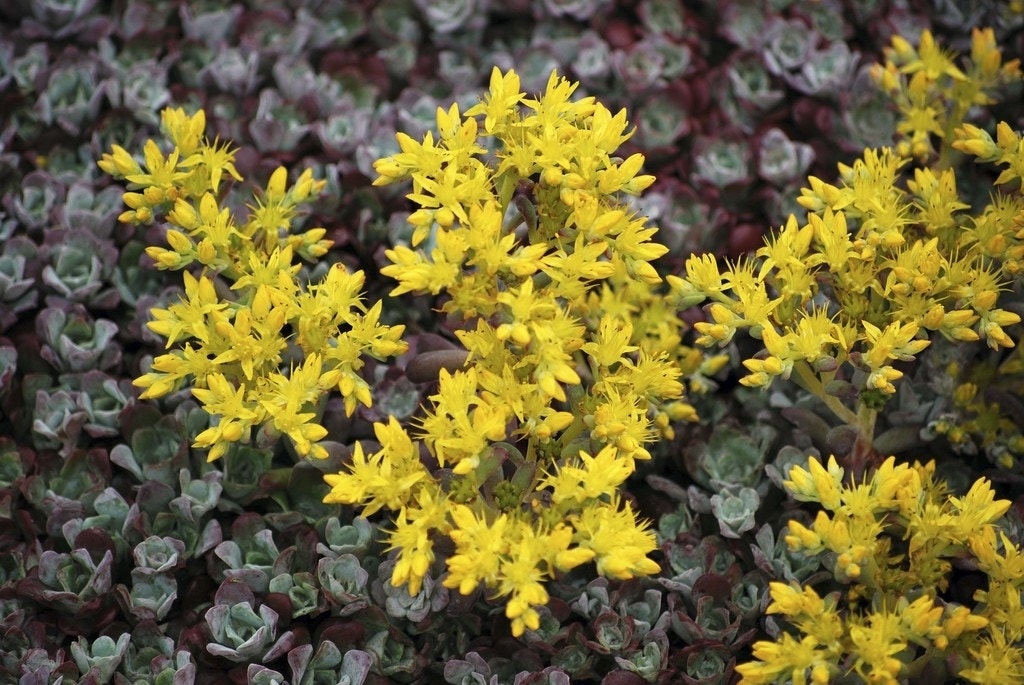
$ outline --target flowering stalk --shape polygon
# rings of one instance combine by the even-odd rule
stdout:
[[[320,227],[292,235],[290,228],[298,207],[314,198],[325,186],[307,170],[288,188],[286,169],[277,168],[242,222],[218,198],[225,176],[241,182],[230,147],[204,138],[205,115],[202,110],[189,117],[180,108],[162,111],[162,127],[172,146],[166,156],[152,139],[144,147],[144,169],[125,148],[115,145],[98,164],[106,172],[129,183],[123,199],[129,208],[119,217],[123,222],[148,223],[161,216],[172,226],[166,233],[169,248],[150,246],[146,251],[160,269],[193,270],[183,272],[184,298],[170,307],[153,309],[149,328],[179,347],[153,360],[150,371],[135,380],[144,398],[159,398],[188,384],[206,411],[219,418],[196,437],[195,446],[209,449],[208,460],[217,460],[235,443],[249,441],[253,428],[262,427],[272,435],[287,435],[300,456],[326,457],[326,449],[317,443],[328,433],[317,421],[317,407],[322,397],[337,387],[350,415],[358,404],[371,405],[370,387],[359,373],[364,353],[381,360],[404,351],[407,345],[400,338],[405,326],[379,325],[381,302],[367,308],[359,295],[365,276],[336,264],[319,283],[302,285],[295,256],[311,261],[325,255],[331,244]],[[297,352],[300,360],[283,369],[284,358]]]
[[[364,516],[383,508],[397,512],[389,542],[400,553],[391,581],[416,594],[435,559],[433,541],[438,533],[455,542],[443,584],[467,594],[482,585],[506,599],[514,636],[539,626],[537,607],[548,601],[544,580],[592,561],[601,575],[622,579],[658,572],[658,565],[645,556],[656,548],[655,537],[617,491],[659,435],[671,435],[671,421],[697,418],[693,407],[683,400],[684,378],[697,390],[726,359],[709,359],[679,343],[685,325],[655,290],[661,279],[650,262],[667,251],[651,240],[656,230],[628,211],[618,195],[639,193],[655,179],[639,173],[644,157],[614,158],[615,149],[629,137],[625,111],[614,114],[592,98],[571,99],[577,86],[552,73],[544,93],[532,100],[519,90],[519,76],[494,69],[484,101],[462,114],[457,105],[437,111],[438,138],[428,132],[421,143],[399,132],[400,153],[377,161],[378,185],[412,180],[412,246],[398,245],[386,253],[392,264],[381,270],[399,283],[392,293],[446,294],[441,311],[465,323],[455,333],[466,350],[466,363],[440,371],[438,389],[421,424],[419,438],[442,469],[431,474],[421,463],[419,444],[393,419],[374,427],[382,449],[367,457],[358,445],[348,472],[326,477],[334,488],[326,501],[362,505]]]
[[[1021,168],[1021,148],[1006,124],[1001,124],[998,145],[979,129],[963,122],[958,107],[941,108],[933,103],[948,97],[967,105],[992,102],[987,94],[995,85],[1020,76],[1016,62],[1003,64],[990,32],[975,31],[971,67],[965,75],[926,35],[917,53],[902,39],[894,39],[893,55],[900,59],[878,70],[880,83],[897,100],[911,92],[933,104],[926,109],[936,126],[921,128],[922,110],[903,107],[905,139],[894,148],[869,149],[850,166],[840,164],[840,182],[834,186],[812,176],[798,201],[809,212],[805,223],[792,216],[753,256],[721,269],[713,257],[693,255],[687,262],[685,277],[668,276],[676,300],[684,307],[706,302],[707,321],[696,324],[699,345],[725,346],[741,328],[763,342],[765,350],[742,363],[749,373],[739,381],[746,386],[767,388],[776,378],[791,379],[820,399],[841,421],[856,430],[857,439],[846,461],[855,473],[879,462],[873,447],[875,419],[903,375],[896,363],[913,361],[938,334],[954,342],[984,339],[994,350],[1015,345],[1004,328],[1021,321],[1017,314],[999,307],[999,293],[1021,272],[1024,234],[1014,219],[1024,208],[1020,192],[996,196],[976,214],[959,196],[955,169],[948,165],[949,151],[956,148],[1009,167],[997,182],[1011,182]],[[922,132],[940,136],[943,151],[936,154],[922,143]]]
[[[963,497],[948,497],[944,484],[934,478],[934,462],[897,465],[891,456],[864,483],[845,483],[843,470],[832,457],[826,467],[812,457],[807,468],[796,465],[783,485],[796,500],[819,503],[822,508],[810,527],[790,520],[785,540],[791,551],[821,557],[840,588],[823,596],[817,590],[782,582],[770,583],[771,601],[766,613],[781,615],[797,633],[783,632],[776,641],[754,643],[752,662],[736,667],[745,685],[793,682],[829,683],[849,672],[855,673],[865,682],[891,684],[919,679],[924,672],[970,682],[1018,682],[1024,672],[1024,658],[1019,647],[1024,619],[1020,604],[1022,552],[996,525],[1011,503],[996,498],[988,480],[978,480]],[[966,607],[947,597],[954,561],[968,559],[987,579]]]

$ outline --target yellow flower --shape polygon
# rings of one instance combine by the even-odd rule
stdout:
[[[406,584],[409,596],[416,596],[422,588],[423,580],[435,558],[431,533],[435,531],[445,535],[451,528],[446,518],[451,504],[436,487],[423,487],[417,491],[413,503],[402,507],[394,521],[395,527],[389,534],[389,550],[398,550],[399,554],[390,579],[391,585],[398,587]]]
[[[187,172],[178,171],[179,150],[175,149],[165,158],[154,141],[148,139],[144,147],[144,162],[147,172],[125,174],[126,180],[141,187],[152,187],[165,191],[167,200],[174,200],[172,189],[178,186],[181,181],[187,177]]]
[[[476,105],[467,110],[465,114],[468,117],[484,114],[484,130],[488,133],[493,133],[502,128],[506,121],[515,111],[516,106],[521,102],[525,94],[519,90],[520,86],[519,76],[513,70],[509,70],[506,74],[502,74],[499,68],[494,66],[490,75],[489,90],[482,103]]]
[[[419,461],[418,450],[413,454],[394,449],[387,451],[383,449],[369,456],[365,456],[360,443],[353,445],[351,465],[345,466],[347,473],[325,474],[323,479],[333,488],[324,498],[324,503],[360,504],[363,508],[363,515],[368,516],[385,507],[396,512],[412,500],[415,492],[422,487],[421,483],[429,479],[429,474]]]
[[[618,509],[619,498],[614,496],[608,504],[594,504],[583,509],[571,522],[576,531],[575,538],[579,547],[593,551],[599,574],[615,579],[624,580],[638,576],[651,575],[660,571],[659,565],[646,556],[657,547],[655,536],[647,528],[647,523],[638,523],[630,505],[626,501],[622,509]]]
[[[842,486],[844,471],[837,463],[834,456],[829,457],[827,471],[813,455],[808,461],[808,470],[796,464],[790,471],[789,478],[782,483],[796,500],[805,501],[819,502],[827,509],[833,511],[837,510],[841,504],[840,494]]]
[[[855,656],[854,670],[868,682],[883,685],[897,685],[904,663],[894,656],[906,649],[907,643],[900,625],[900,616],[885,611],[871,614],[867,621],[867,625],[856,624],[849,626],[849,634],[852,645],[852,652]]]
[[[450,536],[456,547],[456,553],[447,559],[448,575],[443,582],[445,587],[458,589],[461,594],[468,595],[482,582],[490,586],[496,583],[500,566],[509,548],[508,535],[509,520],[506,514],[500,514],[489,525],[486,515],[474,512],[469,506],[459,504],[450,509],[453,525]]]

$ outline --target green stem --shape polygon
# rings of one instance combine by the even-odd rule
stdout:
[[[876,421],[878,412],[877,409],[866,406],[862,403],[858,408],[857,419],[860,432],[869,442],[873,442]]]
[[[864,427],[861,421],[861,417],[843,404],[839,399],[826,393],[820,379],[816,376],[808,363],[802,360],[794,363],[793,367],[796,372],[796,380],[802,387],[821,399],[824,403],[840,420],[849,425],[854,426],[863,431]]]

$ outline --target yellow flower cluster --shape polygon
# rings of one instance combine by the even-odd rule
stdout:
[[[995,103],[992,93],[1002,85],[1021,78],[1019,60],[1003,62],[993,29],[974,28],[972,32],[970,60],[964,69],[957,67],[955,53],[939,46],[928,29],[923,32],[916,47],[900,36],[895,36],[885,52],[886,62],[873,68],[872,76],[898,107],[901,118],[896,130],[903,136],[897,147],[898,155],[924,161],[936,153],[932,141],[937,138],[944,143],[950,142],[956,129],[960,127],[971,108]],[[950,151],[947,144],[941,147],[942,167],[948,166]]]
[[[1011,505],[1007,500],[996,500],[989,482],[979,479],[963,497],[949,497],[943,484],[934,479],[934,464],[897,465],[891,457],[865,483],[844,484],[844,472],[832,457],[825,466],[812,457],[807,468],[794,467],[784,485],[797,500],[820,503],[823,507],[810,528],[791,520],[785,540],[792,550],[821,557],[837,581],[848,588],[844,596],[838,590],[821,597],[814,588],[773,581],[770,586],[772,602],[766,612],[782,615],[798,634],[783,633],[776,642],[757,642],[753,647],[754,661],[736,667],[744,683],[828,683],[852,670],[863,682],[894,685],[928,669],[933,675],[951,667],[950,678],[979,683],[1024,683],[1024,654],[1018,646],[1024,637],[1024,611],[1020,605],[1024,582],[1024,553],[998,529],[997,522]],[[954,563],[966,559],[988,578],[983,590],[975,591],[970,608],[945,597]]]
[[[707,301],[707,321],[696,324],[699,345],[727,345],[741,328],[763,341],[764,351],[743,362],[749,373],[740,381],[747,386],[766,387],[776,378],[791,378],[821,399],[841,419],[857,429],[869,444],[878,408],[894,392],[903,373],[897,363],[913,360],[939,334],[952,341],[985,340],[994,350],[1015,345],[1005,328],[1021,321],[1018,314],[999,307],[999,294],[1024,266],[1024,201],[1019,192],[997,196],[977,212],[959,198],[956,173],[947,160],[954,147],[976,155],[978,160],[1007,166],[998,182],[1010,184],[1024,169],[1024,143],[1002,123],[995,142],[977,127],[963,124],[957,109],[929,103],[932,125],[920,124],[921,113],[904,110],[911,142],[893,149],[869,149],[851,165],[840,165],[837,185],[811,177],[798,202],[809,211],[805,223],[793,216],[750,258],[723,266],[708,254],[689,258],[685,277],[667,277],[677,302],[686,307]],[[991,102],[985,92],[1019,73],[1015,63],[1003,64],[990,32],[975,31],[970,69],[965,74],[954,66],[952,56],[938,48],[926,31],[916,51],[904,39],[894,38],[891,62],[879,72],[882,86],[895,93],[911,92],[953,98],[966,107]],[[859,393],[852,406],[831,390],[852,381]],[[918,144],[936,135],[944,143],[938,160]],[[944,79],[954,82],[945,91]],[[910,154],[921,162],[913,166]]]
[[[618,495],[618,488],[633,471],[635,460],[651,458],[646,444],[671,433],[672,420],[696,420],[695,409],[683,399],[685,379],[691,391],[703,391],[726,357],[708,358],[680,344],[686,326],[656,289],[661,279],[650,263],[667,250],[650,239],[657,230],[629,212],[618,195],[639,193],[655,180],[639,173],[644,157],[615,158],[615,149],[629,137],[625,111],[614,114],[592,98],[572,98],[577,86],[552,73],[545,91],[533,100],[521,92],[517,74],[494,69],[484,100],[461,114],[457,105],[437,111],[437,131],[417,141],[399,132],[400,153],[376,162],[379,186],[411,179],[410,199],[420,207],[408,218],[414,229],[411,246],[399,245],[386,252],[392,263],[381,271],[399,282],[393,293],[444,293],[442,310],[464,324],[456,333],[470,360],[462,368],[440,370],[439,386],[420,427],[420,439],[443,470],[431,475],[418,463],[419,446],[395,421],[375,426],[382,449],[366,458],[359,449],[349,472],[326,477],[333,488],[326,501],[397,511],[390,543],[400,553],[392,581],[415,595],[434,560],[433,541],[438,533],[455,543],[443,584],[467,594],[480,585],[507,599],[506,612],[516,636],[539,625],[538,607],[546,603],[545,579],[592,560],[601,574],[622,579],[658,572],[658,565],[645,556],[656,548],[654,535]]]
[[[157,398],[180,389],[188,382],[205,411],[220,418],[196,437],[195,447],[207,448],[210,462],[224,455],[233,443],[248,441],[254,427],[264,426],[271,434],[288,436],[300,456],[325,457],[327,451],[318,443],[327,433],[317,421],[317,407],[323,397],[337,387],[350,415],[359,403],[371,404],[370,388],[360,374],[363,354],[382,359],[404,352],[403,326],[380,326],[381,303],[367,308],[359,295],[365,278],[336,264],[319,283],[303,285],[295,255],[311,261],[323,256],[331,245],[322,227],[291,234],[291,223],[299,206],[315,197],[325,185],[307,170],[288,188],[285,168],[276,169],[242,222],[217,198],[224,176],[243,181],[233,164],[234,152],[227,146],[204,138],[205,115],[202,109],[190,117],[181,108],[163,110],[162,127],[173,149],[165,156],[152,139],[144,145],[144,169],[127,150],[117,145],[97,163],[106,172],[129,183],[123,199],[129,208],[120,218],[123,222],[148,223],[162,215],[171,226],[165,234],[170,248],[150,247],[146,251],[160,269],[196,269],[197,275],[184,270],[184,298],[166,308],[154,308],[148,327],[178,347],[154,359],[150,370],[135,381],[144,398]],[[284,368],[285,358],[296,360]]]

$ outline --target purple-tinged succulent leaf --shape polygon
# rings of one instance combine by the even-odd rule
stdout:
[[[110,239],[117,224],[117,218],[123,207],[121,190],[114,186],[108,186],[97,193],[92,183],[80,181],[71,184],[67,189],[65,203],[57,209],[57,222],[66,229],[75,229],[83,231],[101,240]]]
[[[187,469],[183,469],[179,472],[180,496],[171,501],[170,506],[189,522],[198,523],[204,515],[216,507],[223,489],[220,482],[224,474],[218,471],[211,471],[207,473],[200,479],[193,480],[190,473]]]
[[[550,17],[568,17],[583,22],[587,21],[605,6],[609,4],[607,0],[542,0],[539,7],[535,7],[535,11],[542,11]]]
[[[316,122],[311,129],[327,153],[334,157],[340,157],[351,155],[368,134],[371,122],[372,110],[368,108],[359,108],[345,100],[335,107],[333,112],[326,120]]]
[[[157,664],[169,662],[174,654],[175,643],[172,637],[166,636],[156,622],[151,620],[140,621],[132,630],[130,639],[121,664],[121,670],[130,683],[142,682],[150,682],[159,672]]]
[[[594,641],[588,641],[588,645],[597,653],[613,655],[631,651],[635,648],[637,640],[634,620],[628,616],[622,616],[612,610],[608,609],[601,612],[591,623],[594,633]]]
[[[189,651],[182,649],[174,653],[173,658],[161,657],[154,659],[152,668],[155,673],[154,685],[194,685],[197,673],[197,667]]]
[[[82,428],[91,438],[116,437],[121,431],[120,419],[125,409],[135,401],[135,394],[128,379],[117,380],[100,371],[92,370],[78,377],[75,384],[81,392],[80,403],[87,416],[87,421]]]
[[[838,41],[830,44],[827,48],[814,50],[804,65],[795,73],[783,74],[790,86],[804,94],[819,96],[834,96],[846,89],[856,70],[860,55],[851,51],[845,42]]]
[[[748,487],[741,487],[722,491],[710,497],[710,507],[718,522],[721,533],[723,537],[736,539],[749,530],[753,530],[756,524],[755,517],[760,504],[760,497],[757,491]]]
[[[491,669],[488,663],[479,653],[472,651],[465,655],[465,659],[450,659],[445,663],[444,672],[445,681],[453,685],[489,685],[491,681]]]
[[[255,590],[262,593],[267,591],[269,584],[269,576],[268,572],[262,569],[249,567],[242,567],[240,568],[229,568],[224,570],[223,575],[227,579],[237,580],[244,583]],[[220,543],[214,551],[220,550],[224,543]]]
[[[637,674],[646,682],[656,682],[660,674],[664,673],[668,664],[668,660],[670,653],[669,641],[664,632],[651,633],[651,639],[645,641],[642,647],[625,658],[615,655],[615,662],[624,670]]]
[[[287,685],[287,681],[283,674],[262,665],[250,663],[246,670],[247,685]]]
[[[168,25],[174,6],[166,0],[129,0],[124,7],[123,13],[116,25],[116,32],[119,37],[126,41],[140,37],[146,34],[155,34],[160,28]]]
[[[167,573],[183,567],[185,562],[185,546],[182,541],[167,537],[150,536],[136,546],[132,553],[136,568],[142,575],[151,575],[159,573]]]
[[[287,596],[291,606],[291,618],[320,613],[325,609],[325,605],[321,600],[320,593],[313,575],[307,572],[300,572],[295,574],[284,573],[276,576],[270,580],[268,587],[269,593],[278,593]]]
[[[665,56],[660,50],[656,49],[653,39],[638,41],[632,44],[628,50],[614,50],[611,56],[612,68],[620,83],[631,93],[643,93],[664,87],[666,83],[664,75]]]
[[[271,70],[273,75],[275,88],[286,101],[298,101],[311,96],[316,96],[317,90],[324,87],[338,91],[334,94],[340,95],[340,89],[335,81],[331,81],[330,85],[319,76],[304,56],[298,55],[287,55],[277,60],[273,65]]]
[[[151,569],[143,568],[136,568],[131,571],[132,585],[129,596],[131,614],[138,620],[142,621],[149,620],[162,621],[167,617],[178,595],[178,588],[176,578],[169,572],[154,573]]]
[[[94,563],[89,552],[84,549],[77,549],[69,553],[60,553],[49,550],[45,551],[39,557],[38,578],[26,578],[18,586],[25,586],[25,593],[31,598],[44,603],[72,615],[76,613],[86,600],[99,596],[109,591],[112,585],[111,566],[113,562],[113,554],[108,551],[98,563]],[[29,582],[38,579],[38,584]]]
[[[109,370],[121,361],[121,349],[114,341],[118,328],[116,323],[106,319],[93,319],[79,303],[66,308],[48,307],[40,312],[36,319],[36,332],[44,342],[39,355],[59,372],[84,372],[92,369]]]
[[[513,685],[571,685],[571,680],[569,675],[561,669],[557,667],[551,666],[539,671],[522,671],[516,674],[513,680]],[[604,682],[608,681],[607,675]]]
[[[224,541],[217,546],[213,553],[228,567],[224,570],[225,577],[243,579],[256,592],[266,592],[270,578],[278,574],[275,570],[277,560],[282,555],[273,539],[273,531],[264,527],[263,519],[257,515],[241,515],[232,526],[232,540]]]
[[[5,241],[0,256],[0,330],[5,330],[16,323],[19,313],[35,307],[38,297],[38,293],[35,288],[38,269],[37,255],[38,251],[35,243],[23,236],[18,236]]]
[[[683,105],[668,93],[661,92],[652,94],[642,99],[635,109],[635,118],[637,130],[637,142],[646,149],[655,150],[671,147],[690,130],[690,120]]]
[[[367,19],[364,8],[357,4],[340,0],[326,0],[319,3],[315,8],[299,7],[296,12],[295,21],[297,26],[305,28],[308,34],[308,45],[311,49],[318,50],[330,48],[343,48],[365,33],[367,26]]]
[[[66,659],[62,649],[53,658],[45,648],[29,648],[18,661],[15,671],[20,674],[19,685],[49,685],[62,682],[64,677],[71,679],[78,676],[74,662]]]
[[[245,11],[242,5],[231,5],[227,7],[217,4],[212,6],[220,9],[210,9],[195,13],[189,3],[180,3],[179,8],[180,16],[185,37],[192,41],[200,43],[213,50],[217,50],[223,47],[227,41],[233,37],[240,15]]]
[[[128,69],[119,70],[118,77],[120,104],[138,120],[151,126],[159,125],[158,111],[169,103],[171,95],[167,85],[167,66],[154,60],[144,60],[131,65]]]
[[[461,29],[466,30],[467,24],[472,23],[479,27],[486,20],[489,0],[412,0],[423,15],[425,22],[433,32],[440,34],[449,34]],[[582,2],[593,2],[593,0],[578,0]]]
[[[183,435],[178,422],[174,416],[163,416],[150,425],[141,425],[132,431],[130,439],[131,446],[120,444],[111,449],[109,461],[131,472],[140,482],[153,481],[166,484],[174,483],[177,475],[188,463],[188,443]],[[149,416],[149,412],[143,411],[139,417]]]
[[[637,12],[647,32],[662,34],[675,38],[682,38],[687,31],[688,27],[686,13],[690,10],[684,9],[683,5],[673,0],[642,0],[638,7]]]
[[[59,448],[61,456],[68,457],[77,445],[84,425],[89,417],[82,407],[79,398],[80,393],[61,390],[51,393],[40,389],[36,394],[32,425],[34,444],[38,449]]]
[[[752,180],[749,173],[750,151],[748,144],[743,141],[733,141],[723,138],[706,138],[697,142],[693,177],[694,181],[707,183],[721,190],[729,186],[748,183]]]
[[[399,630],[393,628],[379,631],[369,637],[365,644],[365,650],[373,656],[376,668],[374,670],[382,675],[405,679],[416,673],[422,666],[423,656],[418,654],[412,641],[409,637]]]
[[[634,621],[634,627],[640,639],[646,639],[646,634],[651,630],[656,628],[659,621],[666,616],[662,609],[662,591],[649,587],[644,593],[642,601],[630,602],[628,598],[624,598],[617,602],[617,611],[622,615],[631,617]]]
[[[369,572],[362,567],[358,558],[351,554],[342,554],[335,558],[323,558],[318,562],[316,574],[320,585],[329,601],[335,606],[335,613],[340,616],[348,616],[368,606],[369,594],[368,590]]]
[[[208,520],[200,532],[192,550],[191,555],[197,557],[201,556],[212,550],[223,541],[223,532],[219,522],[215,519]]]
[[[57,65],[49,71],[45,88],[40,94],[35,105],[40,121],[47,125],[56,125],[76,137],[97,118],[101,105],[107,94],[108,84],[99,79],[99,64],[94,54],[83,54],[75,48],[68,48],[59,57]]]
[[[735,663],[735,658],[730,650],[724,646],[706,643],[693,646],[682,651],[680,656],[684,658],[685,670],[679,674],[686,685],[724,685],[732,680]]]
[[[725,73],[728,80],[730,92],[733,99],[747,116],[749,120],[773,108],[783,100],[785,93],[781,90],[759,60],[748,53],[742,53],[729,63]],[[741,113],[737,112],[734,118],[736,124],[735,118]]]
[[[813,149],[809,144],[791,141],[781,129],[771,128],[762,135],[758,151],[758,174],[764,180],[780,187],[804,175],[816,156]]]
[[[46,241],[39,253],[45,264],[41,275],[43,283],[62,300],[85,304],[93,308],[110,309],[116,306],[119,300],[117,291],[109,286],[112,272],[117,259],[117,250],[111,242],[100,239],[83,229],[57,229],[46,232]]]
[[[296,148],[299,142],[307,133],[310,127],[301,111],[283,99],[277,90],[265,87],[260,93],[256,111],[249,124],[249,132],[256,147],[262,153],[277,151],[282,152],[291,152]]]
[[[806,65],[813,52],[818,36],[801,21],[776,18],[768,23],[763,38],[762,60],[769,71],[778,76],[785,76],[797,71]]]
[[[768,583],[763,573],[759,571],[749,571],[733,586],[731,598],[726,604],[732,612],[741,616],[743,620],[752,621],[763,615],[771,599],[768,590]]]
[[[245,446],[240,446],[228,452],[224,459],[224,475],[222,483],[225,495],[233,501],[243,504],[261,494],[260,479],[270,468],[273,457],[272,450]]]
[[[292,682],[296,685],[313,685],[324,680],[331,682],[349,683],[353,685],[362,685],[373,664],[372,657],[366,652],[355,649],[349,649],[344,653],[330,640],[322,640],[314,653],[312,645],[302,645],[294,648],[288,654],[288,661],[292,674]]]
[[[289,8],[267,6],[266,10],[244,13],[241,18],[239,43],[242,47],[252,50],[259,55],[264,67],[273,62],[285,57],[308,54],[307,46],[310,32],[306,28],[295,21],[295,16]]]
[[[573,73],[584,85],[598,85],[612,72],[612,52],[606,41],[598,34],[591,30],[586,30],[578,36],[570,65]]]
[[[56,211],[63,205],[66,194],[66,186],[57,179],[44,171],[38,170],[29,173],[22,180],[20,186],[20,194],[12,194],[4,197],[4,205],[19,222],[30,230],[41,229],[56,219]]]
[[[324,542],[318,543],[316,550],[319,555],[327,558],[334,559],[344,554],[352,554],[359,560],[365,555],[374,538],[376,527],[363,517],[358,516],[353,519],[351,524],[343,525],[337,517],[329,518],[325,524],[324,537]]]
[[[14,56],[14,45],[8,44],[9,48],[0,57],[0,66],[5,74],[11,77],[19,91],[25,95],[31,94],[37,90],[50,62],[49,45],[44,42],[35,42],[21,56]]]
[[[421,42],[423,30],[420,23],[417,19],[413,4],[410,0],[397,0],[392,2],[382,2],[375,7],[370,15],[369,30],[372,38],[378,45],[386,45],[400,41],[409,42],[415,44]]]
[[[200,83],[209,88],[215,88],[238,97],[244,97],[253,94],[260,82],[260,76],[258,72],[260,55],[257,51],[245,48],[227,47],[216,52],[213,59],[199,71]]]
[[[93,674],[101,682],[109,682],[124,657],[131,637],[130,633],[123,633],[116,640],[106,635],[98,637],[90,643],[83,636],[70,645],[71,654],[81,673],[85,674],[95,670]]]
[[[274,647],[278,620],[278,614],[268,606],[262,604],[256,612],[253,600],[248,602],[218,603],[206,611],[204,616],[212,636],[215,642],[207,645],[207,652],[237,662],[256,659],[263,660]],[[287,640],[290,633],[282,636],[282,640]],[[218,600],[222,591],[218,590]]]
[[[595,618],[611,606],[608,578],[598,577],[588,583],[584,590],[571,605],[574,611],[588,620]]]

